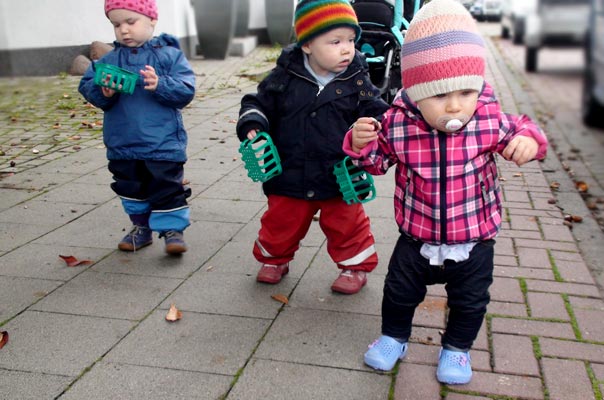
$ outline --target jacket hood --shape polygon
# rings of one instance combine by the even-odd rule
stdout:
[[[163,33],[158,36],[153,37],[141,46],[143,48],[173,47],[180,50],[180,44],[177,38],[169,34]],[[126,48],[115,40],[113,43],[115,48]]]
[[[277,65],[288,71],[291,71],[300,75],[309,76],[310,78],[310,75],[304,66],[304,54],[301,48],[296,46],[297,45],[293,44],[283,49],[277,60]],[[355,55],[351,63],[343,74],[339,76],[345,78],[360,71],[367,73],[369,68],[367,63],[359,51],[355,51]]]

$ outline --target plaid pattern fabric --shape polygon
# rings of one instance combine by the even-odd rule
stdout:
[[[395,218],[402,232],[424,242],[432,244],[456,244],[491,239],[497,234],[501,223],[501,207],[500,190],[494,153],[501,153],[510,140],[519,135],[532,136],[539,144],[538,158],[544,158],[548,143],[543,132],[527,116],[515,116],[501,112],[491,87],[486,83],[480,96],[476,112],[461,134],[451,134],[439,133],[428,126],[403,93],[396,98],[391,109],[384,116],[379,140],[373,143],[373,147],[364,149],[358,165],[375,175],[384,174],[391,166],[396,165],[396,185],[394,198]]]

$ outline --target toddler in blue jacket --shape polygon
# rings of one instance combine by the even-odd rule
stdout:
[[[170,35],[153,36],[158,16],[155,0],[105,0],[105,13],[114,28],[116,39],[113,50],[101,58],[98,62],[119,67],[139,75],[133,94],[121,93],[114,88],[95,85],[96,62],[91,65],[80,82],[79,91],[90,103],[104,111],[103,136],[109,162],[108,167],[113,176],[112,190],[121,198],[123,207],[133,224],[131,231],[119,242],[118,248],[123,251],[135,251],[152,243],[152,231],[158,232],[160,238],[164,237],[166,253],[179,255],[187,250],[182,233],[189,224],[189,209],[186,198],[190,196],[190,189],[183,185],[184,165],[186,158],[187,135],[184,128],[180,110],[193,100],[195,92],[195,79],[193,70],[181,50],[177,39]]]

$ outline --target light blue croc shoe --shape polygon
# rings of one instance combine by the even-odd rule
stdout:
[[[406,354],[408,346],[408,342],[401,343],[389,336],[382,335],[382,336],[370,345],[368,350],[364,356],[364,362],[372,368],[384,371],[390,371],[399,359],[403,359]]]
[[[442,348],[440,352],[437,373],[437,378],[439,382],[446,384],[464,384],[469,383],[472,377],[471,359],[470,358],[469,352],[465,352],[453,351]]]

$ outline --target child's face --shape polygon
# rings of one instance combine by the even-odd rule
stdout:
[[[116,39],[121,45],[128,47],[139,47],[152,38],[155,26],[157,21],[146,16],[129,10],[121,9],[109,10],[108,17],[114,28]]]
[[[476,109],[479,93],[475,90],[459,90],[419,100],[417,103],[419,109],[423,117],[431,127],[443,132],[456,132],[468,123]]]
[[[353,28],[346,27],[339,27],[331,30],[314,38],[302,46],[302,50],[309,56],[309,63],[314,72],[318,75],[324,76],[330,73],[339,73],[345,70],[350,64],[355,54],[355,42],[356,34]]]

